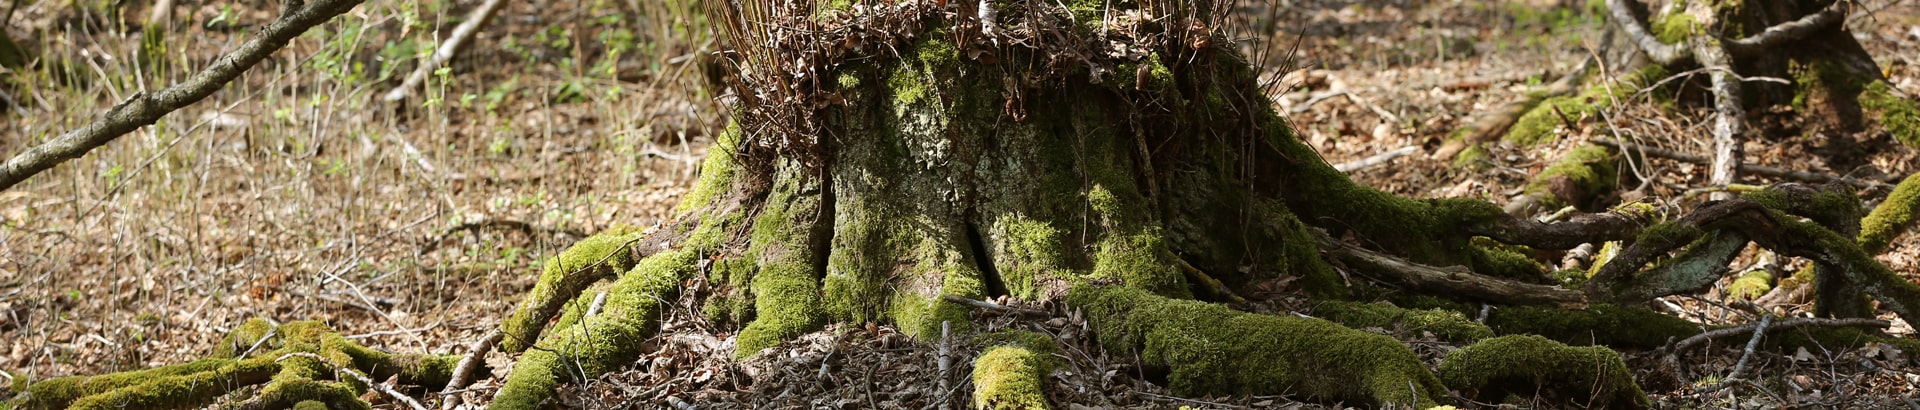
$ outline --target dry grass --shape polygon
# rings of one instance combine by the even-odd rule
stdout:
[[[671,210],[719,114],[699,88],[693,55],[709,46],[703,24],[688,6],[669,2],[569,2],[509,5],[451,69],[435,76],[418,99],[395,107],[374,102],[477,3],[374,1],[306,35],[213,97],[0,195],[0,368],[33,378],[181,363],[204,354],[227,328],[255,316],[285,321],[315,317],[390,350],[449,352],[495,322],[531,283],[529,265],[580,235],[618,224],[651,225]],[[38,65],[6,76],[5,91],[23,103],[24,112],[0,117],[0,151],[11,153],[72,128],[134,91],[162,87],[195,71],[277,13],[277,2],[195,3],[177,5],[164,56],[139,56],[145,10],[114,10],[92,2],[25,2],[13,16],[10,34],[38,51]],[[482,221],[519,221],[537,228],[530,232],[492,227],[446,233],[455,226]]]

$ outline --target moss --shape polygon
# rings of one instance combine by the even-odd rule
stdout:
[[[1508,130],[1502,139],[1524,147],[1554,141],[1552,130],[1569,120],[1576,121],[1594,115],[1618,102],[1626,101],[1643,86],[1650,85],[1667,76],[1666,68],[1656,64],[1651,64],[1640,70],[1615,80],[1607,80],[1588,86],[1575,95],[1546,98],[1521,115]],[[1661,94],[1654,98],[1663,98]]]
[[[698,273],[696,250],[682,248],[658,253],[641,260],[609,288],[607,300],[598,314],[581,318],[577,325],[552,330],[521,356],[514,369],[494,398],[492,406],[499,408],[535,408],[552,396],[563,375],[583,374],[597,375],[630,363],[640,352],[641,344],[633,341],[644,340],[657,330],[660,300],[672,300],[680,282]]]
[[[1654,19],[1650,29],[1657,39],[1668,44],[1680,44],[1693,35],[1701,33],[1702,28],[1700,22],[1684,10],[1676,8]]]
[[[1756,269],[1740,276],[1727,286],[1726,293],[1730,299],[1751,301],[1765,294],[1773,288],[1773,275],[1766,270],[1762,269]]]
[[[1342,301],[1327,301],[1316,305],[1314,313],[1327,319],[1352,328],[1376,327],[1397,329],[1402,328],[1415,333],[1428,332],[1441,340],[1458,343],[1468,343],[1491,337],[1494,333],[1487,326],[1473,321],[1460,312],[1441,309],[1404,309],[1385,302],[1365,303]]]
[[[215,347],[212,358],[237,358],[241,353],[245,353],[257,343],[261,344],[258,351],[270,351],[280,348],[276,345],[266,345],[266,339],[274,330],[274,323],[263,318],[255,318],[247,321],[229,331],[220,344]]]
[[[1166,247],[1165,240],[1156,230],[1129,235],[1123,234],[1114,234],[1102,239],[1097,246],[1094,256],[1094,266],[1090,277],[1098,279],[1117,279],[1128,286],[1151,290],[1171,297],[1190,297],[1183,274],[1175,264],[1176,259]]]
[[[739,335],[735,357],[746,358],[781,341],[824,326],[827,320],[826,310],[822,308],[821,287],[816,266],[819,251],[815,235],[827,228],[818,224],[832,223],[821,214],[826,210],[820,190],[822,181],[810,177],[795,164],[789,162],[780,166],[765,205],[754,219],[749,254],[759,259],[757,272],[753,274],[751,285],[756,317]]]
[[[296,403],[292,408],[294,410],[329,410],[329,407],[323,402],[312,400],[307,400]]]
[[[730,121],[725,129],[716,136],[716,140],[700,166],[698,179],[676,207],[675,214],[683,216],[717,202],[720,197],[732,190],[736,179],[740,173],[740,168],[731,154],[740,148],[742,133],[739,124]]]
[[[1033,300],[1037,297],[1035,285],[1036,281],[1049,272],[1065,269],[1063,231],[1050,224],[1017,215],[1007,215],[998,219],[989,232],[1002,249],[995,250],[995,254],[1004,256],[996,258],[995,265],[1002,281],[1010,295],[1021,300]]]
[[[1620,348],[1652,348],[1701,332],[1699,325],[1671,316],[1645,309],[1603,304],[1596,304],[1584,309],[1568,309],[1548,307],[1516,306],[1499,308],[1490,313],[1486,324],[1498,334],[1506,335],[1527,334],[1538,335],[1561,342],[1578,345],[1602,345]]]
[[[788,338],[795,337],[823,326],[826,322],[826,313],[820,304],[820,285],[813,276],[811,266],[803,264],[779,263],[763,267],[755,277],[753,285],[756,319],[739,333],[735,357],[740,358],[749,357]]]
[[[1551,209],[1570,205],[1583,207],[1593,197],[1612,191],[1618,183],[1618,167],[1614,149],[1595,145],[1582,145],[1570,151],[1558,161],[1535,176],[1524,189],[1527,194],[1540,199],[1542,204]]]
[[[630,268],[633,264],[632,254],[626,246],[639,236],[631,234],[599,234],[577,242],[559,255],[544,262],[540,278],[521,304],[501,325],[504,336],[500,346],[507,352],[518,352],[530,345],[564,305],[593,283]]]
[[[1461,391],[1464,396],[1479,402],[1497,402],[1510,395],[1526,397],[1541,397],[1568,402],[1577,407],[1626,408],[1649,408],[1651,403],[1635,382],[1631,373],[1617,352],[1600,346],[1572,347],[1535,335],[1515,335],[1488,339],[1449,354],[1439,367],[1439,377],[1449,387]]]
[[[708,275],[708,282],[719,287],[703,301],[703,313],[708,320],[720,326],[743,326],[754,319],[754,301],[750,285],[757,267],[753,260],[741,257],[726,257],[713,262]]]
[[[95,376],[72,376],[39,381],[26,387],[26,394],[15,403],[25,409],[60,408],[97,409],[141,408],[190,408],[203,406],[241,387],[264,384],[263,395],[249,400],[272,406],[289,406],[302,400],[321,400],[335,408],[367,408],[367,404],[356,397],[368,387],[356,380],[317,382],[316,378],[329,378],[335,367],[353,368],[377,380],[396,376],[402,383],[437,388],[445,385],[459,356],[392,355],[358,345],[317,321],[291,322],[277,327],[262,319],[254,319],[230,332],[226,340],[267,339],[259,353],[244,359],[228,357],[209,358],[189,363]]]
[[[1168,299],[1139,289],[1080,285],[1072,288],[1067,295],[1068,304],[1084,310],[1102,345],[1111,352],[1137,352],[1143,365],[1172,371],[1168,379],[1174,393],[1184,395],[1262,394],[1291,393],[1314,399],[1366,403],[1383,407],[1389,404],[1432,405],[1444,389],[1413,352],[1391,338],[1351,329],[1321,319],[1282,317],[1244,313],[1197,301]]]
[[[1053,357],[1020,346],[1003,345],[989,348],[975,360],[972,378],[974,386],[973,405],[974,409],[1050,409],[1043,389],[1047,376],[1056,365]]]
[[[1878,254],[1885,251],[1895,238],[1914,224],[1916,214],[1920,214],[1920,173],[1906,177],[1879,206],[1876,206],[1861,222],[1861,230],[1857,241],[1860,247],[1869,254]]]
[[[1920,148],[1920,103],[1910,98],[1902,98],[1893,94],[1890,85],[1884,81],[1874,81],[1867,85],[1859,97],[1859,102],[1863,108],[1877,113],[1879,123],[1899,141],[1911,147]]]

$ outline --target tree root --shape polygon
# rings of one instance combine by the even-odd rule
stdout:
[[[338,371],[351,370],[375,380],[398,376],[401,383],[438,388],[448,383],[459,356],[391,354],[359,346],[317,321],[299,321],[276,326],[263,319],[254,319],[231,332],[213,357],[189,363],[95,376],[69,376],[34,382],[11,404],[22,409],[47,409],[194,408],[207,405],[233,393],[251,391],[251,397],[240,397],[239,408],[285,408],[313,400],[335,409],[370,408],[369,404],[358,398],[372,386],[355,378],[339,377]],[[261,384],[257,391],[242,389]],[[235,345],[251,348],[236,352]]]
[[[1280,317],[1245,313],[1202,302],[1164,298],[1135,288],[1076,286],[1067,295],[1068,304],[1085,310],[1101,344],[1113,352],[1138,351],[1142,365],[1172,371],[1168,378],[1174,393],[1185,395],[1226,394],[1296,394],[1322,400],[1367,403],[1384,407],[1390,404],[1427,406],[1437,404],[1445,389],[1408,348],[1389,337],[1353,330],[1321,319]]]
[[[1822,291],[1819,300],[1820,305],[1859,306],[1851,302],[1863,292],[1880,301],[1882,307],[1910,319],[1920,306],[1920,287],[1904,280],[1879,263],[1852,239],[1827,227],[1835,226],[1849,231],[1849,213],[1829,207],[1840,204],[1850,205],[1845,198],[1781,201],[1801,196],[1790,188],[1780,188],[1751,194],[1744,198],[1710,204],[1676,221],[1656,226],[1643,231],[1638,241],[1601,268],[1587,285],[1588,296],[1608,300],[1632,302],[1684,291],[1684,286],[1653,286],[1661,282],[1686,282],[1667,272],[1631,273],[1676,249],[1696,242],[1713,234],[1714,239],[1706,242],[1749,240],[1782,254],[1810,259],[1822,266],[1816,279],[1834,292]],[[1695,251],[1689,249],[1679,260],[1691,260],[1706,257],[1725,258],[1725,248],[1717,252]],[[1784,210],[1771,208],[1760,201],[1779,203]],[[1846,314],[1861,314],[1855,308],[1838,310]],[[1788,213],[1796,208],[1801,211],[1798,215]],[[1859,290],[1851,293],[1842,291],[1850,288]],[[1799,217],[1808,217],[1813,221],[1802,221]]]
[[[1602,346],[1572,347],[1535,335],[1516,335],[1488,339],[1449,354],[1439,367],[1439,377],[1448,387],[1459,390],[1465,397],[1482,402],[1502,402],[1508,395],[1539,396],[1558,402],[1576,403],[1575,407],[1620,408],[1647,408],[1652,406],[1617,352]]]
[[[991,347],[975,359],[972,377],[974,388],[972,407],[976,409],[1050,409],[1043,389],[1053,368],[1059,366],[1059,360],[1052,356],[1055,350],[1051,339],[1045,336],[1027,332],[1014,331],[1000,337],[1015,342]],[[995,335],[985,335],[991,339]]]

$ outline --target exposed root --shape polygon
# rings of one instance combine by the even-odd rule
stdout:
[[[1135,288],[1076,286],[1067,295],[1068,304],[1085,310],[1101,344],[1113,352],[1138,352],[1142,365],[1170,370],[1169,381],[1174,392],[1184,395],[1230,394],[1295,394],[1322,400],[1367,403],[1377,406],[1437,404],[1445,389],[1409,349],[1391,338],[1347,328],[1321,319],[1279,317],[1238,312],[1208,303],[1164,298]]]
[[[276,326],[262,319],[255,319],[234,330],[214,357],[189,363],[95,376],[69,376],[35,382],[11,404],[23,409],[106,409],[139,408],[170,409],[203,407],[235,392],[250,392],[251,396],[238,398],[241,408],[286,408],[302,402],[317,401],[335,409],[370,408],[369,404],[358,398],[372,386],[357,378],[341,378],[335,369],[349,369],[372,380],[396,377],[403,383],[439,388],[448,382],[458,356],[391,354],[359,346],[317,321],[293,322]],[[235,350],[227,346],[254,344],[257,339],[263,350],[251,356],[234,354]],[[259,384],[257,391],[242,389]]]
[[[1511,394],[1533,397],[1540,397],[1581,407],[1612,408],[1649,408],[1651,404],[1617,352],[1602,346],[1572,347],[1535,335],[1516,335],[1488,339],[1449,354],[1438,370],[1440,377],[1448,387],[1457,389],[1468,398],[1484,402],[1498,402]]]
[[[976,358],[972,377],[974,388],[972,407],[976,409],[1030,409],[1037,410],[1050,408],[1043,387],[1048,384],[1048,376],[1061,360],[1052,356],[1055,350],[1051,338],[1027,332],[1010,332],[1028,335],[1033,337],[1013,336],[1004,337],[1017,342],[991,347]]]
[[[554,395],[556,385],[579,375],[595,376],[628,364],[641,353],[642,344],[634,341],[643,340],[658,331],[658,318],[661,301],[671,299],[679,290],[680,282],[698,273],[696,251],[684,248],[654,254],[642,260],[608,288],[606,306],[598,314],[564,319],[522,355],[511,374],[494,397],[491,406],[510,409],[535,408]],[[583,310],[587,307],[577,305],[574,309]]]

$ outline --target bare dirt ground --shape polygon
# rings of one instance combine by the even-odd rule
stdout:
[[[579,237],[617,225],[651,226],[669,215],[723,115],[703,90],[692,56],[714,47],[692,5],[652,2],[512,2],[470,50],[414,100],[397,106],[374,102],[476,3],[375,1],[301,39],[214,97],[0,195],[0,370],[31,378],[109,372],[185,362],[207,354],[227,329],[253,317],[323,320],[364,343],[390,351],[454,353],[496,323],[531,285],[537,263]],[[1569,148],[1604,133],[1599,119],[1574,119],[1559,142],[1536,147],[1495,147],[1485,167],[1463,170],[1427,156],[1455,126],[1564,73],[1597,46],[1602,20],[1569,1],[1459,2],[1296,0],[1244,6],[1243,46],[1275,81],[1274,102],[1329,162],[1342,163],[1411,145],[1419,153],[1352,173],[1356,180],[1398,194],[1420,197],[1473,196],[1500,203]],[[775,348],[746,363],[729,362],[732,330],[705,322],[693,300],[683,298],[633,369],[562,388],[562,405],[595,408],[658,408],[698,402],[702,408],[946,408],[966,405],[971,389],[965,376],[978,349],[963,340],[911,340],[884,326],[839,326]],[[0,76],[0,87],[21,105],[0,117],[0,152],[11,153],[79,125],[133,91],[179,80],[270,18],[277,4],[186,1],[177,5],[167,55],[156,60],[136,56],[146,10],[23,1],[5,29],[44,59],[40,66]],[[1643,369],[1641,381],[1664,406],[1757,407],[1787,403],[1841,407],[1897,405],[1920,384],[1920,373],[1901,352],[1876,348],[1805,355],[1762,354],[1752,371],[1777,374],[1792,386],[1721,396],[1694,396],[1684,381]],[[1051,397],[1061,408],[1308,408],[1285,397],[1174,397],[1153,376],[1093,347],[1080,318],[1055,306],[1034,306],[1054,315],[1040,320],[980,312],[974,320],[991,328],[1025,328],[1056,336],[1068,365],[1052,376]],[[1780,131],[1746,143],[1750,161],[1778,167],[1858,177],[1903,176],[1920,169],[1920,151],[1895,144],[1884,132],[1820,136]],[[1899,90],[1920,96],[1920,3],[1896,2],[1848,23]],[[1638,104],[1616,109],[1617,123],[1639,142],[1697,154],[1707,152],[1706,115]],[[1630,194],[1643,201],[1693,204],[1685,192],[1705,183],[1705,167],[1655,159],[1633,170],[1650,180]],[[1738,346],[1718,346],[1684,357],[1692,374],[1724,373],[1740,355]],[[1900,273],[1920,276],[1920,239],[1909,233],[1880,259]],[[1708,298],[1672,300],[1704,322],[1744,321]],[[463,394],[482,405],[513,360],[495,352],[492,374]],[[1452,346],[1382,328],[1408,342],[1436,364]],[[1307,307],[1296,296],[1266,295],[1263,308],[1297,313]],[[1629,351],[1630,363],[1647,370],[1655,359]],[[1880,188],[1860,192],[1871,203],[1887,194]]]

